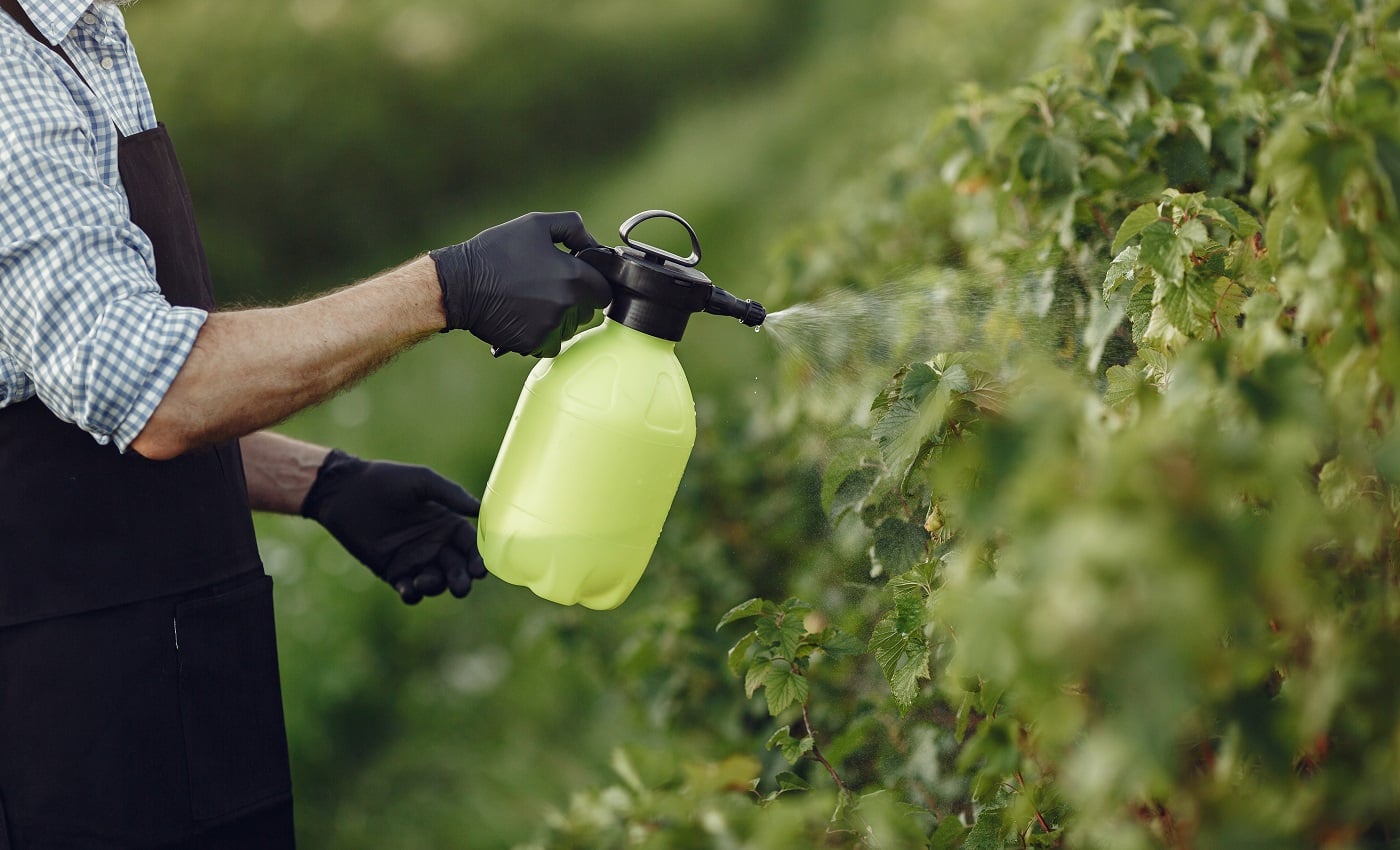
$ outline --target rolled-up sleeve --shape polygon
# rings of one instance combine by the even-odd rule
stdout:
[[[207,316],[201,309],[172,307],[159,292],[150,241],[130,220],[126,198],[112,164],[98,161],[90,126],[63,81],[18,52],[0,50],[0,79],[7,81],[0,94],[0,381],[0,405],[35,395],[56,415],[83,428],[100,443],[113,442],[123,452],[143,428],[186,359]]]

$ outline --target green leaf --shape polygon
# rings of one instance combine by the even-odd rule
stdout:
[[[1104,298],[1109,299],[1122,287],[1124,283],[1136,281],[1136,272],[1140,251],[1140,246],[1133,245],[1125,248],[1116,255],[1105,275],[1103,290]]]
[[[965,367],[961,363],[953,362],[944,367],[939,378],[942,386],[946,387],[950,393],[966,393],[971,388],[972,383]]]
[[[1163,281],[1170,283],[1178,283],[1184,275],[1184,254],[1176,234],[1171,224],[1163,219],[1150,224],[1143,229],[1139,262],[1156,272]]]
[[[957,850],[962,847],[970,828],[964,826],[956,815],[946,815],[939,823],[929,841],[929,850]]]
[[[1247,297],[1243,286],[1227,277],[1216,278],[1214,285],[1214,292],[1216,300],[1215,312],[1222,327],[1228,331],[1236,326],[1237,319],[1243,311],[1245,302]]]
[[[888,589],[899,607],[907,601],[916,603],[916,611],[921,612],[924,601],[932,592],[939,563],[935,561],[924,561],[903,573],[893,576],[888,585]]]
[[[977,814],[977,819],[966,835],[962,850],[1002,850],[1006,845],[1004,834],[1006,830],[1006,809],[1000,806],[982,808]]]
[[[728,667],[735,676],[740,676],[749,664],[748,655],[749,650],[757,639],[756,631],[750,631],[731,647],[727,655]]]
[[[1178,329],[1185,333],[1194,335],[1204,332],[1209,323],[1209,318],[1215,303],[1213,285],[1193,278],[1182,282],[1181,285],[1159,287],[1160,300],[1168,320]]]
[[[861,466],[849,473],[836,488],[831,498],[828,512],[834,523],[847,513],[859,510],[872,491],[879,477],[879,471],[874,466]]]
[[[927,363],[916,363],[908,369],[897,399],[890,404],[871,431],[891,472],[903,479],[926,439],[935,438],[941,433],[944,419],[951,399],[951,388]]]
[[[784,739],[791,738],[791,726],[790,725],[784,725],[776,729],[770,736],[765,745],[765,749],[770,750],[781,745]]]
[[[1158,155],[1169,185],[1176,187],[1206,188],[1210,182],[1211,171],[1208,153],[1195,133],[1183,130],[1164,137],[1158,144]]]
[[[871,637],[870,647],[889,683],[897,706],[902,714],[909,710],[918,694],[919,681],[930,678],[930,654],[921,623],[911,628],[901,628],[901,613],[897,610],[888,614],[877,623]]]
[[[1362,157],[1355,142],[1349,139],[1337,139],[1318,132],[1311,140],[1303,159],[1312,169],[1324,201],[1329,205],[1334,204],[1342,193],[1348,176],[1357,165]]]
[[[790,726],[783,726],[772,735],[767,742],[766,748],[770,750],[778,747],[788,762],[794,764],[800,760],[802,756],[814,749],[815,741],[810,735],[799,738],[792,735]],[[807,786],[803,783],[800,790],[806,790]],[[803,782],[799,777],[797,782]]]
[[[805,779],[790,771],[781,771],[774,777],[781,791],[805,791],[810,789],[810,785]],[[810,737],[806,740],[811,740]]]
[[[769,668],[775,664],[770,658],[764,657],[754,660],[745,675],[745,691],[746,697],[751,698],[758,688],[764,684]]]
[[[1194,251],[1204,247],[1209,241],[1209,234],[1205,225],[1197,218],[1192,218],[1182,223],[1177,232],[1178,237],[1182,244],[1184,250],[1188,249]]]
[[[910,522],[898,517],[887,517],[875,528],[872,550],[873,557],[886,574],[896,575],[923,561],[931,537],[921,524]]]
[[[1145,203],[1133,210],[1123,221],[1114,240],[1111,250],[1113,254],[1118,255],[1122,252],[1129,241],[1138,235],[1152,222],[1162,220],[1156,203]]]
[[[848,433],[830,440],[825,449],[826,461],[822,474],[822,485],[821,502],[824,510],[831,514],[837,510],[836,497],[842,486],[856,471],[865,468],[871,482],[878,471],[870,461],[878,450],[867,430],[862,429],[855,433]],[[864,497],[865,493],[859,493],[856,503]],[[850,509],[849,502],[843,509]]]
[[[1144,55],[1140,66],[1149,82],[1158,93],[1164,96],[1170,95],[1188,72],[1190,66],[1180,46],[1173,43],[1156,45]]]
[[[1137,391],[1141,384],[1141,377],[1138,371],[1122,365],[1116,365],[1109,368],[1106,373],[1107,385],[1104,396],[1104,401],[1109,407],[1120,408],[1136,397]]]
[[[883,416],[902,395],[904,383],[911,367],[907,365],[898,369],[883,389],[872,401],[870,410],[878,418]]]
[[[927,620],[927,609],[928,593],[922,584],[890,582],[895,606],[893,610],[897,626],[901,632],[921,631]]]
[[[790,597],[779,606],[781,613],[785,615],[802,615],[810,612],[814,610],[812,605],[797,597]]]
[[[1260,231],[1259,221],[1233,201],[1227,198],[1219,197],[1213,197],[1205,200],[1204,207],[1214,213],[1217,218],[1227,224],[1235,235],[1241,238],[1249,238]]]
[[[775,717],[792,706],[805,704],[809,694],[809,682],[791,666],[783,663],[774,663],[769,669],[764,681],[764,686],[770,714]]]
[[[760,615],[764,612],[765,599],[757,598],[752,598],[735,606],[723,615],[716,628],[717,631],[724,626],[738,620]]]
[[[822,652],[832,659],[836,659],[863,654],[867,648],[865,643],[854,636],[830,626],[822,632],[818,644]]]
[[[1149,326],[1154,305],[1155,287],[1147,286],[1140,286],[1133,294],[1129,300],[1127,312],[1132,325],[1133,343],[1140,349],[1144,344],[1146,332]]]
[[[1159,302],[1163,307],[1167,320],[1178,329],[1187,334],[1192,334],[1200,326],[1193,313],[1188,283],[1181,285],[1168,285],[1157,288],[1160,295]]]
[[[1140,357],[1145,364],[1159,374],[1167,374],[1170,370],[1170,364],[1166,355],[1158,350],[1147,348],[1143,348],[1138,352]]]
[[[960,743],[964,741],[972,716],[972,694],[965,691],[956,716],[955,734],[956,740]]]
[[[757,637],[770,646],[779,657],[791,660],[795,657],[799,645],[805,632],[805,627],[801,616],[786,613],[776,616],[763,618],[756,624]]]
[[[900,388],[899,397],[910,399],[917,403],[925,398],[938,384],[940,376],[928,363],[916,363],[908,366],[908,371]]]
[[[1051,135],[1037,133],[1028,137],[1022,148],[1018,163],[1021,174],[1028,180],[1038,182],[1042,191],[1057,192],[1066,191],[1074,187],[1079,182],[1079,144],[1072,139],[1059,133]]]

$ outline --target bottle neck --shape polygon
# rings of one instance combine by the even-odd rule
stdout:
[[[615,319],[609,315],[604,318],[603,326],[604,332],[624,340],[629,344],[643,347],[654,350],[673,352],[677,341],[656,336],[643,330],[639,330]]]
[[[682,338],[690,317],[694,311],[643,298],[626,289],[615,289],[613,299],[606,312],[606,317],[628,328],[647,335],[674,343]]]

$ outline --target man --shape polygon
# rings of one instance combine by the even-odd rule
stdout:
[[[342,389],[414,343],[446,329],[466,329],[498,348],[548,357],[609,298],[606,281],[555,243],[576,251],[596,244],[575,213],[527,215],[333,294],[289,307],[214,313],[207,267],[173,149],[154,112],[116,3],[81,0],[0,0],[0,619],[0,850],[43,848],[283,848],[293,846],[289,775],[277,677],[270,590],[253,538],[249,507],[313,516],[410,603],[446,590],[463,597],[485,572],[475,546],[476,498],[426,468],[365,461],[260,430]]]

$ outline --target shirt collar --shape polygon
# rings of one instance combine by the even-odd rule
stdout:
[[[92,5],[91,0],[19,0],[20,4],[38,29],[48,40],[51,44],[57,45],[76,24],[84,12]]]

